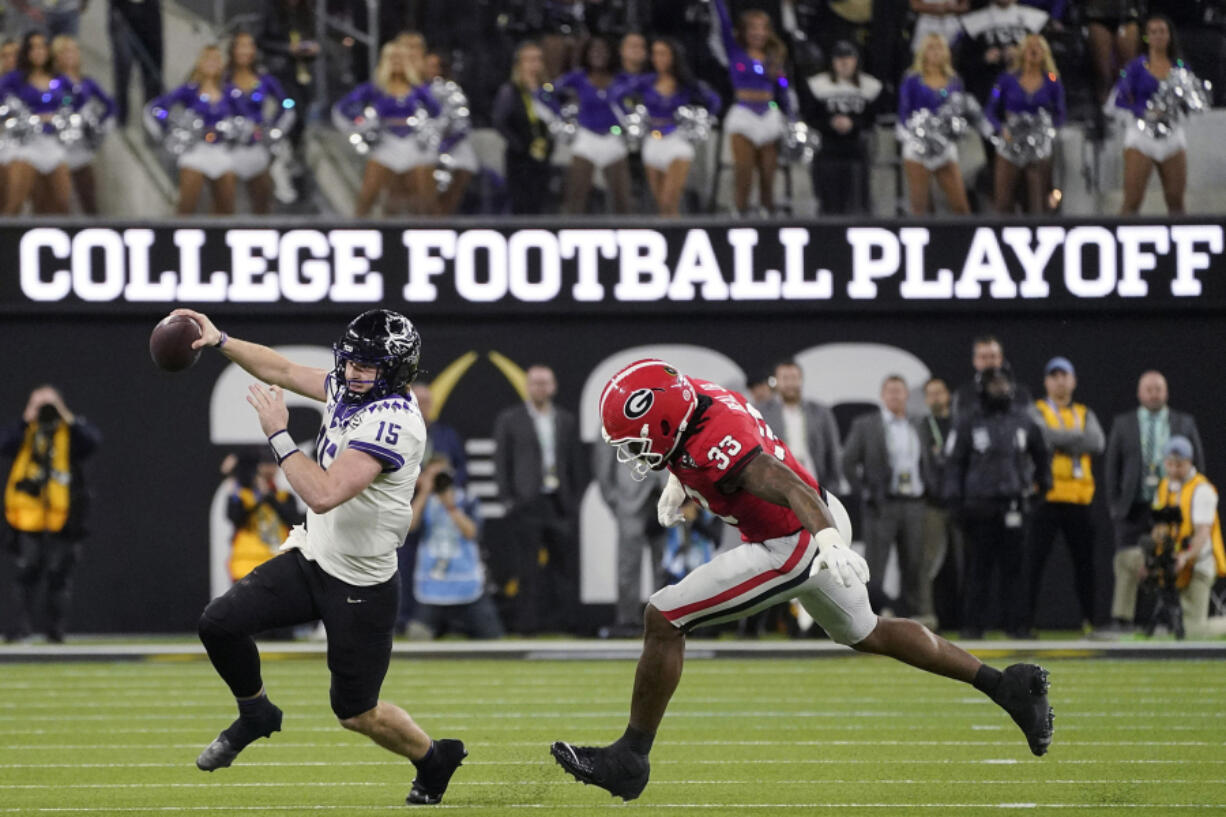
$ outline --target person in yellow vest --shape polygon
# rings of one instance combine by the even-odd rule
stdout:
[[[1095,596],[1094,561],[1095,528],[1090,505],[1094,495],[1095,485],[1091,467],[1091,457],[1102,453],[1105,447],[1105,435],[1095,413],[1084,405],[1073,401],[1073,394],[1077,384],[1074,366],[1066,357],[1057,356],[1048,361],[1044,370],[1045,397],[1035,401],[1036,419],[1044,434],[1050,457],[1052,486],[1034,512],[1029,533],[1029,586],[1028,630],[1033,629],[1035,611],[1043,572],[1057,536],[1061,535],[1072,559],[1074,571],[1074,585],[1079,604],[1082,630],[1087,634],[1093,629]]]
[[[300,522],[302,516],[292,495],[277,485],[278,466],[270,451],[257,454],[245,451],[237,457],[233,473],[235,485],[227,503],[227,516],[234,526],[229,566],[230,578],[236,582],[248,574],[257,566],[275,556],[288,535],[291,526]]]
[[[0,454],[13,458],[4,493],[5,520],[12,532],[12,549],[15,554],[17,621],[6,634],[6,641],[24,640],[32,634],[40,585],[45,581],[46,616],[43,627],[50,643],[63,642],[70,595],[73,570],[79,558],[89,500],[81,466],[101,442],[101,433],[81,416],[69,410],[58,390],[47,384],[32,390],[22,417],[0,435]]]
[[[1151,534],[1155,540],[1170,537],[1174,539],[1177,547],[1174,567],[1185,629],[1188,635],[1195,638],[1206,633],[1211,588],[1217,577],[1226,576],[1226,549],[1223,545],[1218,508],[1218,493],[1210,481],[1193,465],[1194,449],[1189,438],[1177,435],[1170,438],[1164,449],[1164,477],[1159,484],[1154,501],[1154,510],[1178,506],[1180,522],[1176,525],[1156,524]],[[1139,581],[1147,576],[1142,548],[1137,548],[1130,564],[1125,566]],[[1121,551],[1117,556],[1117,563],[1129,551]],[[1171,537],[1171,526],[1176,529]],[[1135,600],[1135,585],[1132,592]]]

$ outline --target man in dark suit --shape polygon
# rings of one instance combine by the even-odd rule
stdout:
[[[653,592],[664,585],[663,557],[670,533],[658,523],[657,503],[667,479],[667,471],[650,472],[645,479],[637,479],[633,470],[617,460],[616,451],[612,446],[600,444],[593,451],[594,474],[602,496],[614,514],[617,528],[617,582],[618,594],[615,625],[600,634],[612,637],[636,637],[642,635],[644,604],[641,589],[641,574],[644,545],[648,545]]]
[[[513,541],[515,573],[515,632],[536,633],[552,622],[569,623],[578,601],[577,516],[585,482],[575,414],[553,404],[557,381],[549,366],[533,365],[526,371],[527,402],[501,411],[494,424],[495,472],[500,498],[508,508],[506,517]]]
[[[1192,442],[1194,466],[1200,471],[1204,466],[1203,446],[1194,418],[1185,413],[1169,409],[1167,383],[1161,372],[1150,370],[1142,374],[1138,382],[1138,408],[1118,415],[1114,418],[1107,442],[1104,475],[1109,509],[1114,526],[1116,550],[1114,562],[1115,583],[1112,605],[1112,631],[1130,631],[1135,614],[1138,577],[1128,566],[1135,563],[1139,537],[1152,528],[1151,508],[1157,488],[1164,476],[1163,451],[1171,437],[1182,436]]]
[[[774,371],[776,395],[758,407],[768,425],[786,444],[800,463],[823,485],[838,492],[843,480],[837,422],[830,408],[815,401],[802,399],[803,373],[799,365],[791,360],[777,364]]]
[[[897,545],[903,612],[910,616],[935,622],[932,616],[931,592],[925,592],[921,585],[929,580],[923,571],[923,542],[925,514],[922,468],[923,448],[918,432],[906,415],[908,388],[904,378],[890,374],[881,386],[882,409],[859,416],[852,424],[843,455],[844,472],[864,507],[866,555],[870,573],[870,587],[879,592],[891,547]]]

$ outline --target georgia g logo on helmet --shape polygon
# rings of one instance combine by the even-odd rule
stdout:
[[[633,420],[643,417],[651,408],[654,402],[653,391],[662,391],[662,389],[640,388],[631,393],[624,405],[624,413],[627,418]]]

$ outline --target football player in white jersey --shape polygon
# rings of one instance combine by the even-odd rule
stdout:
[[[199,623],[199,635],[213,664],[236,698],[240,716],[199,755],[196,765],[205,772],[229,766],[247,744],[280,730],[283,713],[267,697],[260,672],[260,660],[252,634],[321,619],[327,629],[332,709],[343,727],[365,734],[377,744],[411,760],[418,771],[406,800],[408,804],[438,804],[466,753],[461,740],[432,740],[402,708],[378,698],[388,668],[400,591],[396,551],[406,537],[412,516],[411,503],[426,441],[425,423],[408,390],[418,371],[421,343],[418,333],[404,315],[381,309],[367,311],[353,320],[334,348],[335,366],[332,372],[296,364],[266,346],[228,337],[201,313],[181,308],[173,313],[194,318],[203,330],[194,348],[214,347],[261,382],[251,386],[248,397],[288,482],[309,508],[305,525],[293,528],[279,556],[263,564],[206,607]],[[287,431],[288,415],[283,388],[327,404],[313,460],[300,451]]]

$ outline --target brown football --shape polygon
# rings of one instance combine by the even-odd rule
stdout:
[[[202,330],[195,320],[189,317],[180,315],[172,315],[165,318],[156,325],[150,337],[149,348],[152,359],[159,368],[169,372],[177,372],[191,367],[200,356],[200,349],[191,349],[191,343],[202,336]]]

